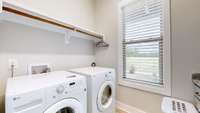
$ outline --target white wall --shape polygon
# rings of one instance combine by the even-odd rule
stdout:
[[[191,74],[200,71],[200,52],[198,52],[200,49],[200,16],[199,12],[200,8],[199,6],[200,2],[199,0],[171,0],[171,18],[172,48],[172,66],[171,64],[172,72],[172,96],[175,97],[181,98],[185,100],[192,101],[192,91]],[[116,68],[117,54],[116,50],[118,49],[116,44],[118,31],[116,27],[118,26],[117,4],[119,0],[96,0],[96,6],[97,10],[96,17],[97,30],[102,32],[105,34],[106,38],[111,45],[111,48],[97,51],[96,56],[97,64],[103,66],[107,66]],[[122,86],[118,86],[117,99],[122,102],[145,111],[147,113],[161,113],[160,107],[163,96],[126,87]]]
[[[199,4],[200,6],[200,1],[198,0],[171,0],[172,14],[171,12],[172,18],[171,16],[172,22],[172,73],[172,95],[176,97],[185,99],[191,101],[192,99],[192,86],[191,77],[192,73],[195,73],[200,72],[200,51],[199,53],[200,47],[200,9]]]
[[[65,22],[80,26],[84,28],[90,29],[93,30],[94,28],[94,0],[3,0],[13,3],[11,2],[16,2],[20,4],[33,9],[37,11],[42,14],[49,15],[47,16],[53,17],[62,21]]]
[[[96,20],[95,26],[96,24],[96,31],[101,32],[105,35],[105,41],[110,45],[109,48],[96,48],[95,54],[96,62],[99,66],[114,67],[116,68],[117,66],[117,40],[118,34],[117,29],[118,31],[117,16],[118,16],[116,6],[117,8],[117,0],[96,0]]]

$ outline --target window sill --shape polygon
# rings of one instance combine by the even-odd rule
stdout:
[[[141,90],[146,91],[152,93],[154,93],[167,96],[171,96],[171,89],[163,85],[158,85],[145,82],[133,80],[126,80],[128,79],[121,78],[120,80],[119,78],[118,84],[122,86],[128,87]]]
[[[126,73],[127,80],[126,78],[125,80],[137,82],[141,81],[143,83],[151,84],[152,82],[152,85],[156,85],[156,83],[159,83],[159,77],[155,77],[154,75],[150,74],[149,75],[146,73],[136,73],[132,74]],[[157,85],[162,86],[162,85],[157,84]]]

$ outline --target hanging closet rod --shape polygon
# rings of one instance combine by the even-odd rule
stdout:
[[[38,16],[32,15],[28,13],[24,12],[11,8],[3,6],[3,7],[2,9],[7,12],[13,13],[21,16],[29,18],[43,22],[54,25],[60,27],[74,31],[85,34],[86,35],[87,35],[98,38],[98,39],[103,40],[103,36],[99,35],[96,34],[82,29],[76,27],[72,25],[67,25],[66,23],[66,25],[56,22],[55,21],[44,18]]]

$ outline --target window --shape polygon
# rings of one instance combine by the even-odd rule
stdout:
[[[121,45],[122,49],[122,56],[123,60],[122,65],[122,75],[121,80],[128,82],[133,85],[134,82],[143,86],[147,85],[147,86],[151,85],[151,89],[160,89],[152,92],[161,93],[161,91],[166,89],[170,90],[169,85],[170,87],[170,51],[170,40],[168,20],[169,16],[167,18],[165,11],[167,11],[165,5],[167,0],[131,0],[135,2],[129,2],[128,4],[124,5],[120,8],[121,13],[122,33]],[[168,96],[171,91],[165,91]],[[168,55],[164,55],[168,53]],[[130,86],[133,87],[135,86]]]

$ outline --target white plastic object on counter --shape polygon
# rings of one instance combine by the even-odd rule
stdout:
[[[179,100],[174,98],[164,97],[162,103],[161,108],[164,113],[198,113],[193,104],[190,103],[185,101]]]

